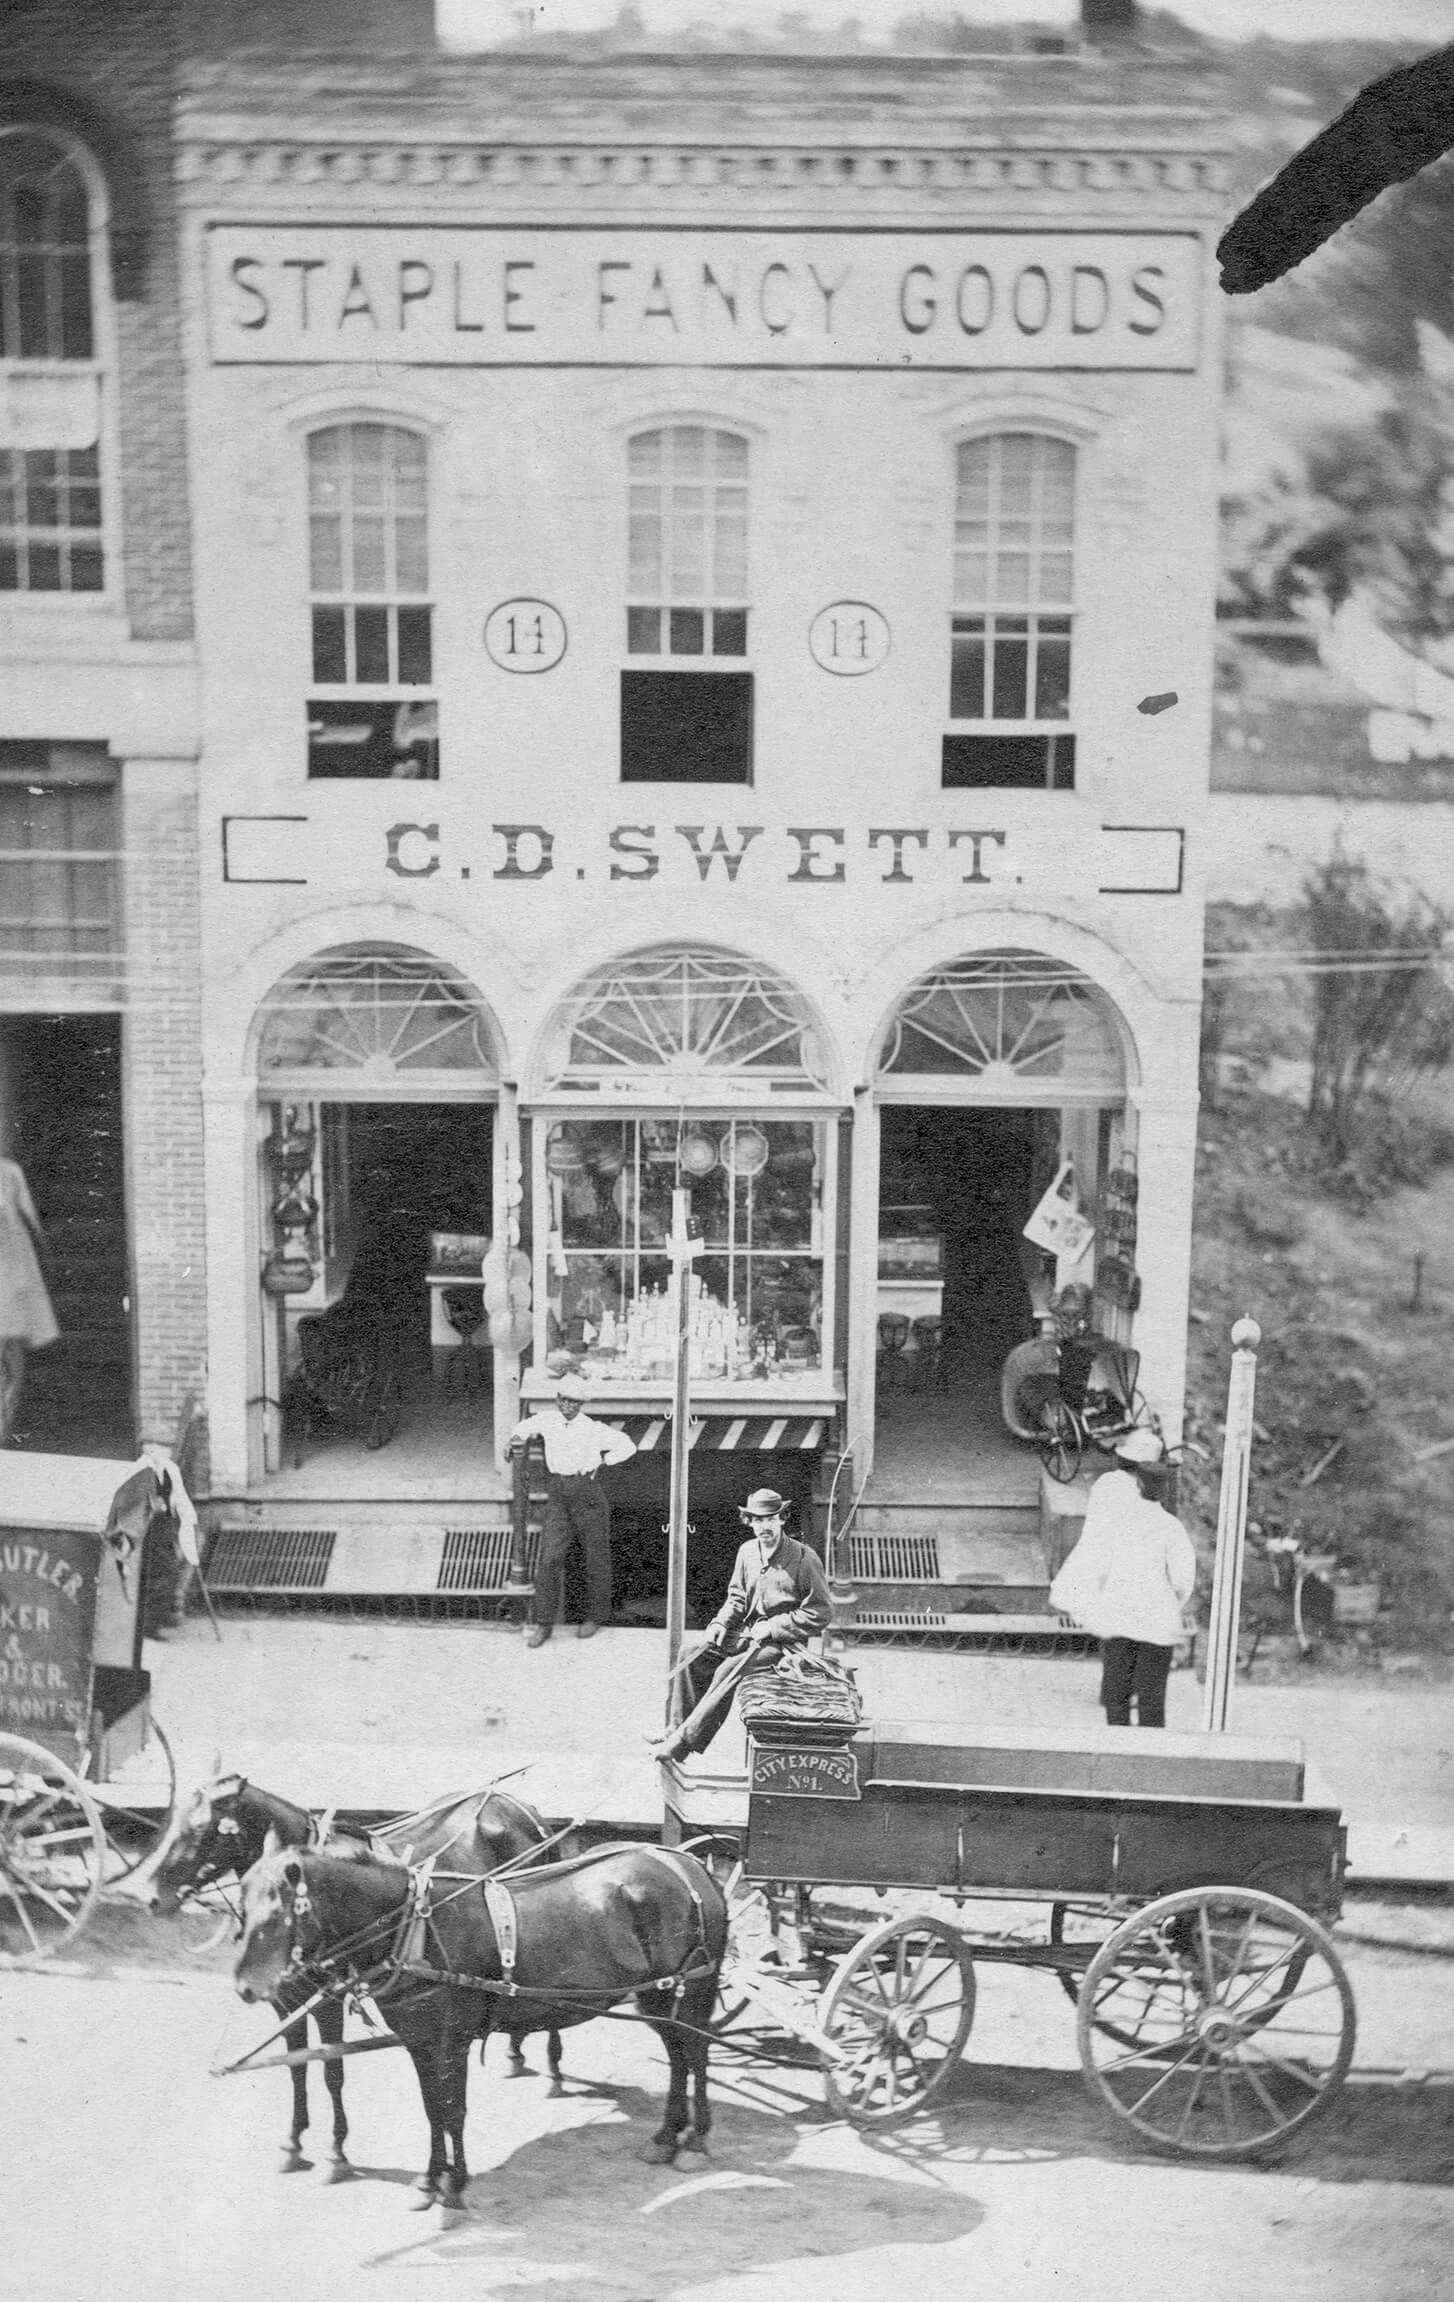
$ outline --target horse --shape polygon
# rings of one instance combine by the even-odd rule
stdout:
[[[325,1853],[281,1849],[261,1859],[243,1881],[242,1939],[233,1978],[243,2000],[272,1999],[296,1969],[360,1978],[411,2055],[430,2132],[429,2165],[416,2184],[416,2205],[458,2206],[469,2180],[464,2148],[469,2045],[503,2027],[521,2034],[582,2023],[631,1998],[666,2046],[671,2078],[662,2123],[640,2155],[650,2163],[671,2164],[679,2149],[704,2150],[711,2123],[707,2087],[709,2031],[727,1939],[726,1899],[710,1873],[691,1854],[642,1844],[618,1844],[554,1865],[451,1891],[388,1860],[344,1861]]]
[[[482,1876],[504,1863],[525,1860],[551,1838],[544,1820],[528,1802],[496,1787],[370,1833],[333,1823],[233,1773],[215,1775],[194,1793],[168,1834],[152,1876],[151,1909],[173,1915],[188,1896],[229,1878],[241,1879],[266,1853],[289,1848],[323,1849],[348,1861],[369,1853],[398,1861],[390,1836],[407,1842],[407,1853],[463,1875]],[[345,2147],[349,2127],[343,2106],[343,2060],[328,2058],[322,2067],[334,2114],[329,2181],[345,2180],[350,2172]],[[292,2124],[282,2152],[282,2170],[293,2171],[303,2165],[302,2138],[309,2125],[306,2064],[292,2066]],[[311,2011],[320,2046],[338,2048],[345,2023],[342,1999],[326,1996]],[[314,1994],[317,1984],[304,1973],[287,1976],[272,2003],[281,2018],[300,2010]],[[562,2093],[560,2034],[552,2028],[547,2045],[552,2094]],[[288,2052],[307,2047],[307,2017],[301,2015],[282,2032]],[[513,2076],[526,2075],[527,2067],[518,2034],[508,2029]]]

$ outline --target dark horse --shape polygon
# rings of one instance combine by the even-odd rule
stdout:
[[[485,1882],[451,1890],[434,1875],[416,1908],[411,1872],[392,1861],[338,1859],[326,1853],[278,1852],[263,1858],[244,1879],[242,1939],[234,1980],[244,2000],[273,1999],[296,1966],[342,1974],[367,1966],[374,2000],[411,2054],[430,2128],[430,2162],[418,2185],[420,2203],[459,2204],[469,2178],[464,2154],[468,2045],[502,2027],[519,2034],[585,2022],[630,1997],[664,2042],[671,2069],[663,2122],[642,2155],[669,2164],[680,2148],[703,2149],[710,2124],[707,2088],[708,2035],[727,1936],[726,1901],[710,1873],[691,1854],[635,1844],[608,1846],[557,1866],[514,1873],[506,1889],[515,1916],[501,1943]],[[688,2115],[688,2080],[693,2081],[693,2116]]]
[[[499,1788],[460,1799],[370,1834],[336,1825],[234,1774],[217,1775],[199,1788],[179,1815],[162,1850],[152,1880],[152,1909],[171,1915],[189,1895],[230,1878],[239,1879],[266,1853],[285,1848],[322,1848],[346,1861],[373,1854],[387,1859],[433,1860],[440,1875],[481,1877],[506,1862],[526,1860],[551,1837],[544,1821],[529,1803]],[[343,2060],[326,2059],[322,2070],[333,2108],[331,2181],[350,2173],[344,2148],[349,2128],[343,2106]],[[291,2068],[293,2116],[283,2155],[285,2171],[303,2164],[301,2142],[308,2125],[306,2064]],[[272,1998],[280,2018],[300,2010],[317,1989],[318,1979],[303,1971],[288,1974]],[[343,2000],[326,1996],[311,2012],[320,2045],[337,2048],[344,2034]],[[283,2031],[287,2051],[301,2051],[307,2044],[307,2017],[301,2015]],[[547,2043],[553,2094],[561,2091],[559,2033],[552,2029]],[[515,2076],[526,2069],[517,2031],[506,2025]]]

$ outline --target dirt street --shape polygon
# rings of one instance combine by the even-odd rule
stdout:
[[[1454,1911],[1353,1905],[1343,1936],[1361,2024],[1354,2074],[1333,2111],[1267,2167],[1208,2167],[1157,2158],[1089,2101],[1076,2067],[1072,2013],[1050,1977],[982,1969],[978,2019],[957,2089],[939,2116],[880,2137],[859,2135],[825,2115],[815,2073],[715,2062],[712,2155],[657,2169],[637,2161],[664,2091],[665,2059],[648,2033],[601,2022],[567,2036],[568,2096],[550,2101],[542,2076],[506,2081],[502,2046],[471,2073],[469,2208],[449,2219],[408,2207],[426,2136],[412,2073],[401,2054],[369,2055],[347,2070],[354,2180],[327,2187],[318,2166],[288,2177],[276,2172],[288,2098],[282,2073],[214,2080],[207,2066],[263,2035],[267,2018],[234,1999],[226,1972],[187,1970],[168,1936],[113,1932],[65,1971],[0,1975],[0,2083],[10,2119],[4,2291],[38,2302],[252,2302],[260,2293],[331,2302],[344,2295],[481,2298],[535,2289],[559,2302],[873,2302],[897,2293],[937,2302],[983,2292],[1002,2302],[1133,2302],[1140,2296],[1202,2302],[1276,2291],[1290,2302],[1402,2302],[1454,2292]],[[322,2086],[314,2076],[314,2144],[327,2129]]]

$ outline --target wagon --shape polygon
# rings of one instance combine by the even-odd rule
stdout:
[[[0,1966],[50,1955],[80,1934],[104,1889],[135,1870],[172,1816],[176,1772],[165,1735],[151,1714],[149,1674],[141,1667],[144,1544],[150,1522],[168,1514],[154,1478],[136,1478],[134,1465],[110,1461],[13,1452],[5,1455],[0,1498]],[[124,1489],[127,1505],[123,1525],[113,1511]]]
[[[1251,2156],[1283,2141],[1330,2101],[1351,2064],[1356,2025],[1352,1992],[1329,1929],[1340,1909],[1347,1840],[1337,1804],[1308,1786],[1300,1745],[1120,1728],[1004,1735],[934,1722],[879,1721],[841,1744],[750,1740],[744,1818],[740,1790],[664,1766],[667,1844],[710,1837],[733,1857],[733,1944],[723,1988],[728,2042],[752,2023],[793,2033],[822,2060],[829,2103],[859,2127],[888,2127],[930,2108],[950,2084],[974,2022],[977,1968],[994,1960],[1046,1971],[1074,2003],[1081,2066],[1094,2098],[1147,2142],[1207,2159]]]

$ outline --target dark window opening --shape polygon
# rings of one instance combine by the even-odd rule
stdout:
[[[308,778],[357,778],[437,781],[439,773],[438,709],[433,701],[345,701],[313,698],[307,705]]]
[[[946,735],[942,749],[942,787],[948,789],[1044,789],[1067,792],[1075,788],[1075,737],[1070,734],[1020,735]]]
[[[746,672],[675,673],[625,670],[621,676],[621,781],[748,784],[752,777],[753,674]]]

